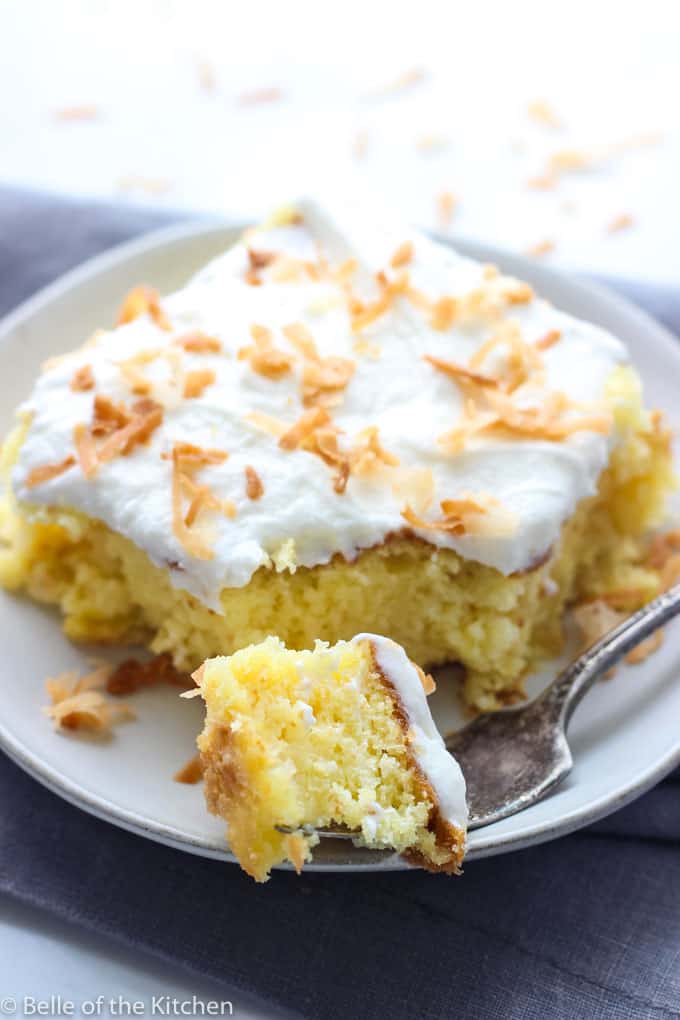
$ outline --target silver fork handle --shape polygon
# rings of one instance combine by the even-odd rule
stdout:
[[[589,648],[563,671],[538,698],[551,706],[553,717],[560,721],[565,729],[574,711],[595,682],[644,639],[652,635],[657,629],[680,613],[680,584],[677,584],[628,617]]]

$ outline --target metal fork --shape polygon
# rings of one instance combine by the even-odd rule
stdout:
[[[480,716],[462,729],[445,738],[446,748],[455,755],[466,779],[469,810],[469,829],[481,828],[525,809],[541,799],[567,776],[573,767],[573,760],[566,736],[566,730],[575,709],[597,680],[638,644],[665,623],[680,613],[680,583],[626,619],[587,650],[564,670],[541,694],[528,704]],[[330,827],[316,830],[321,837],[350,839],[357,836],[350,830]]]

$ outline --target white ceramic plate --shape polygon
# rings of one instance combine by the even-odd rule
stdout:
[[[66,669],[84,667],[89,657],[102,651],[73,646],[62,637],[58,616],[23,598],[0,592],[0,743],[6,752],[35,778],[77,806],[136,833],[198,854],[231,859],[223,840],[223,825],[205,812],[201,787],[173,783],[172,774],[194,754],[194,740],[201,724],[201,704],[179,699],[173,689],[153,689],[134,696],[137,721],[118,727],[109,742],[56,734],[43,714],[45,677]],[[670,627],[662,649],[641,666],[620,669],[614,680],[597,685],[577,711],[569,732],[576,765],[571,775],[551,796],[521,814],[470,834],[469,859],[499,853],[558,837],[612,811],[644,792],[680,762],[680,686],[676,681],[680,659],[680,627]],[[100,256],[48,287],[9,316],[0,328],[0,436],[11,426],[13,407],[28,393],[43,359],[76,346],[96,327],[112,321],[123,293],[143,280],[165,292],[175,289],[204,262],[230,245],[241,228],[195,225],[161,231]],[[680,346],[669,333],[628,303],[603,290],[567,278],[515,256],[467,242],[458,246],[474,257],[499,263],[506,271],[531,281],[541,293],[571,313],[604,325],[627,343],[644,379],[648,403],[675,412],[680,371]],[[392,869],[406,866],[393,855],[354,849],[345,842],[327,842],[316,852],[315,869]],[[452,684],[440,683],[432,708],[443,732],[460,724]],[[555,664],[529,684],[535,693],[554,672]]]

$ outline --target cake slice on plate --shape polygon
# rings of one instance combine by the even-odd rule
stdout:
[[[355,843],[370,848],[392,848],[413,863],[432,871],[458,873],[464,855],[467,814],[464,779],[459,766],[447,751],[430,715],[425,693],[435,685],[394,641],[367,633],[332,646],[318,641],[313,651],[290,651],[276,636],[227,656],[210,659],[194,674],[207,708],[205,727],[198,740],[204,771],[207,807],[227,821],[230,846],[245,871],[261,882],[266,880],[272,867],[288,859],[299,872],[319,838],[315,830],[340,825],[356,833]]]
[[[156,653],[170,652],[178,669],[193,671],[208,657],[233,652],[276,633],[292,648],[311,648],[316,638],[336,643],[365,629],[389,636],[426,668],[455,660],[465,668],[465,698],[475,710],[492,710],[524,696],[524,677],[561,647],[565,606],[595,599],[629,612],[658,593],[659,573],[647,563],[647,531],[662,520],[672,479],[670,435],[659,414],[644,409],[639,378],[624,347],[615,337],[552,306],[528,286],[366,208],[325,209],[307,200],[283,211],[213,261],[176,293],[163,297],[142,286],[125,301],[116,329],[100,331],[83,348],[47,363],[0,455],[0,584],[62,607],[67,636],[84,641],[144,642]]]

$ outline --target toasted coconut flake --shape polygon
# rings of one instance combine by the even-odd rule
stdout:
[[[350,359],[340,357],[331,356],[313,361],[307,361],[304,366],[302,376],[302,398],[305,405],[337,403],[339,395],[349,383],[354,374],[356,367],[355,363]]]
[[[276,253],[267,251],[259,251],[248,247],[248,257],[250,265],[253,269],[259,270],[268,266],[277,258]]]
[[[433,678],[429,673],[425,673],[423,669],[416,664],[414,664],[426,696],[428,696],[436,691],[436,683]]]
[[[556,185],[561,177],[570,173],[581,172],[605,163],[618,155],[639,147],[657,143],[660,139],[658,134],[653,133],[635,136],[616,142],[602,145],[589,149],[568,148],[555,151],[550,155],[543,173],[532,179],[535,186],[552,187]]]
[[[176,443],[170,455],[164,455],[164,459],[172,458],[172,496],[173,532],[188,553],[196,558],[205,560],[213,558],[214,553],[200,533],[192,528],[203,510],[218,510],[230,517],[235,516],[236,509],[231,501],[221,501],[215,496],[207,485],[201,485],[196,482],[194,476],[202,468],[223,463],[228,457],[226,451],[207,449],[188,443]],[[186,495],[190,500],[186,514],[183,510],[183,500]]]
[[[498,415],[498,427],[526,436],[551,440],[559,440],[580,431],[591,431],[605,434],[609,432],[612,426],[612,415],[608,410],[590,409],[570,402],[564,394],[557,392],[543,393],[540,403],[533,407],[518,407],[507,393],[488,390],[485,395]]]
[[[222,464],[228,459],[229,455],[226,451],[217,449],[205,448],[186,442],[178,442],[174,446],[172,455],[162,454],[163,459],[172,459],[176,456],[179,460],[181,469],[187,473],[192,473],[204,467]]]
[[[437,370],[443,373],[460,385],[487,388],[494,388],[498,386],[497,380],[493,378],[474,371],[453,361],[449,361],[430,355],[424,355],[423,358]]]
[[[558,329],[551,329],[534,343],[535,350],[544,351],[555,345],[562,337],[562,332]]]
[[[200,397],[208,386],[212,385],[216,380],[215,371],[205,369],[192,371],[188,373],[185,379],[183,394],[185,398],[193,398]]]
[[[74,425],[73,434],[73,439],[80,468],[85,478],[89,479],[95,475],[98,468],[98,458],[94,438],[90,427],[82,423]]]
[[[221,510],[225,517],[232,519],[236,517],[238,512],[236,504],[232,501],[227,499],[221,500]]]
[[[595,600],[573,607],[573,617],[579,632],[579,652],[584,651],[609,632],[625,619],[625,614],[613,609],[604,600]],[[609,676],[613,675],[613,670],[605,675]]]
[[[205,93],[214,93],[217,85],[217,78],[214,64],[207,57],[197,57],[195,66],[199,86]]]
[[[144,375],[137,365],[129,364],[121,365],[121,372],[131,392],[136,395],[141,396],[148,396],[152,388],[151,383]]]
[[[56,704],[75,694],[83,693],[90,690],[104,688],[110,669],[107,664],[99,664],[89,673],[80,677],[77,671],[67,671],[54,677],[48,677],[45,682],[46,689],[53,704]]]
[[[399,465],[399,459],[384,448],[379,440],[379,429],[375,426],[370,426],[360,432],[350,454],[350,466],[352,474],[359,476],[367,475],[373,473],[378,469],[384,466],[395,467]]]
[[[205,662],[191,674],[192,679],[199,689],[197,690],[187,692],[181,696],[185,697],[194,696],[201,693],[200,688],[203,681],[205,670]]]
[[[285,836],[283,841],[285,854],[289,861],[293,864],[296,874],[300,874],[304,865],[307,853],[307,844],[303,836],[298,833],[292,833]]]
[[[54,119],[61,122],[91,122],[101,118],[101,111],[99,107],[93,104],[79,104],[60,108],[54,111]]]
[[[43,373],[49,372],[63,364],[70,362],[78,351],[73,350],[62,354],[49,357],[42,362],[40,368]]]
[[[367,93],[367,98],[375,98],[388,97],[399,93],[411,88],[425,80],[427,76],[426,70],[421,67],[413,67],[402,72],[393,80]]]
[[[414,252],[414,246],[412,241],[408,240],[399,246],[390,259],[390,264],[392,268],[399,268],[409,264],[412,260]]]
[[[486,281],[481,285],[474,288],[458,300],[458,321],[464,325],[471,323],[497,322],[501,320],[506,304],[506,299],[497,285],[493,282]]]
[[[134,713],[128,705],[111,702],[103,692],[110,672],[110,666],[100,666],[92,672],[79,678],[76,672],[68,672],[46,681],[46,688],[52,704],[44,709],[46,715],[53,720],[55,728],[70,731],[85,730],[103,735],[108,734],[117,723],[134,718]]]
[[[499,386],[507,392],[511,393],[530,379],[535,385],[544,386],[545,373],[543,361],[535,345],[530,345],[525,342],[518,322],[512,319],[506,319],[496,328],[489,339],[476,350],[469,360],[469,367],[475,371],[481,370],[489,356],[500,348],[504,353],[504,366],[497,379]]]
[[[272,333],[269,328],[259,324],[253,324],[250,328],[251,335],[256,344],[265,347],[272,345]]]
[[[554,240],[546,238],[536,242],[525,249],[525,254],[530,257],[537,258],[545,257],[553,252],[556,246]]]
[[[392,481],[392,491],[396,499],[407,504],[415,513],[422,514],[427,510],[433,501],[435,488],[434,477],[431,468],[399,468],[393,472]]]
[[[561,119],[553,107],[547,101],[538,99],[528,103],[527,112],[530,118],[541,125],[556,129],[563,127]]]
[[[183,489],[186,490],[191,500],[187,511],[184,518],[185,525],[189,528],[193,526],[200,514],[204,509],[213,510],[217,510],[221,509],[221,501],[215,496],[207,485],[197,485],[192,479],[185,477],[182,480]]]
[[[418,136],[415,140],[415,147],[417,151],[424,153],[430,153],[446,149],[450,144],[450,138],[444,134],[433,132],[428,132]]]
[[[85,364],[75,371],[70,383],[70,389],[74,391],[88,391],[94,388],[95,382],[91,364]]]
[[[283,99],[283,91],[278,87],[271,86],[255,89],[241,93],[238,98],[239,105],[246,106],[252,106],[261,105],[278,102]]]
[[[303,413],[296,423],[279,439],[279,447],[289,450],[300,448],[317,455],[328,465],[336,469],[333,479],[334,490],[339,494],[345,491],[350,472],[350,463],[348,454],[340,450],[338,444],[338,429],[331,424],[329,413],[322,407],[316,407]]]
[[[156,290],[146,285],[140,285],[129,292],[118,314],[117,325],[122,325],[133,321],[144,314],[148,314],[153,321],[162,329],[168,331],[172,328],[160,305],[160,296]]]
[[[302,323],[298,322],[283,326],[282,331],[291,344],[306,358],[317,361],[319,360],[319,355],[316,343],[309,329]]]
[[[452,191],[445,190],[439,193],[436,199],[436,203],[437,219],[440,226],[443,230],[451,224],[459,201]]]
[[[515,515],[502,508],[496,499],[486,494],[471,494],[463,493],[460,498],[443,500],[439,503],[443,516],[439,520],[428,521],[417,515],[409,505],[401,512],[405,520],[415,528],[423,530],[435,530],[458,536],[468,534],[472,535],[503,536],[511,534],[516,530],[517,522]]]
[[[530,284],[512,277],[502,277],[500,280],[500,290],[503,297],[512,305],[530,303],[534,297],[534,291]]]
[[[152,387],[151,383],[144,374],[142,370],[145,366],[151,363],[164,353],[160,347],[140,351],[129,358],[117,363],[126,383],[132,392],[137,395],[146,396],[151,392]]]
[[[663,569],[671,558],[676,554],[680,552],[680,529],[673,529],[668,531],[654,536],[647,555],[647,564],[654,569],[659,570]]]
[[[349,456],[339,449],[337,431],[333,426],[326,426],[316,430],[305,439],[302,445],[306,451],[317,454],[327,465],[336,468],[333,478],[333,487],[335,492],[339,494],[344,493],[350,474],[350,463]]]
[[[115,403],[108,397],[102,394],[95,394],[93,409],[93,417],[91,427],[93,435],[98,436],[108,435],[126,425],[129,420],[129,415],[123,403]]]
[[[189,785],[195,785],[201,782],[203,778],[203,767],[200,756],[196,755],[184,764],[175,774],[173,778],[176,782]]]
[[[132,405],[127,423],[110,434],[97,449],[97,456],[99,463],[105,463],[120,455],[125,456],[131,453],[136,446],[146,443],[153,433],[161,424],[163,420],[163,407],[154,401],[147,398],[143,398]]]
[[[456,320],[458,308],[458,303],[454,297],[442,297],[433,303],[431,315],[431,324],[434,329],[440,331],[444,331],[451,328]]]
[[[279,445],[282,449],[291,450],[298,448],[305,440],[319,428],[327,425],[330,421],[330,416],[325,409],[319,407],[305,411],[294,425],[280,436]]]
[[[187,523],[183,509],[183,494],[187,479],[187,475],[183,472],[182,461],[179,451],[175,445],[172,454],[172,509],[173,531],[174,535],[189,555],[197,559],[210,560],[214,558],[214,551],[206,542],[198,532],[192,530]]]
[[[415,513],[411,507],[407,504],[401,515],[412,527],[423,530],[441,530],[449,532],[456,535],[461,535],[465,533],[465,527],[462,519],[458,515],[454,519],[446,518],[435,521],[427,521]]]
[[[245,275],[246,282],[252,285],[259,285],[263,282],[261,274],[261,270],[267,267],[278,258],[274,252],[259,251],[249,248],[247,250],[249,265]]]
[[[391,305],[392,295],[387,289],[379,298],[372,302],[364,304],[355,300],[350,302],[351,326],[352,332],[356,333],[360,332],[388,311]]]
[[[620,624],[627,617],[628,613],[615,608],[610,604],[610,597],[618,594],[610,592],[608,596],[580,604],[573,609],[573,616],[580,634],[580,652],[589,648]],[[643,662],[660,647],[663,641],[663,631],[659,629],[631,650],[624,659],[627,663],[635,665]],[[624,606],[627,599],[615,597],[614,601]],[[643,600],[645,593],[638,593],[638,598],[632,602]],[[607,678],[613,676],[614,668],[606,674]],[[632,604],[628,598],[628,605]]]
[[[492,427],[500,422],[499,416],[496,412],[481,411],[472,399],[466,399],[464,407],[464,411],[462,419],[458,425],[440,436],[437,441],[446,453],[455,454],[461,451],[471,437]]]
[[[184,699],[191,700],[201,695],[201,691],[198,689],[194,689],[182,692],[179,696]]]
[[[289,429],[289,425],[285,422],[263,412],[257,411],[253,411],[247,415],[245,420],[252,424],[260,430],[278,438],[283,436]]]
[[[631,214],[624,212],[612,218],[606,226],[606,233],[617,233],[633,226],[634,220]]]
[[[33,488],[51,480],[59,476],[75,465],[76,461],[72,455],[69,455],[60,462],[55,464],[48,464],[33,468],[28,474],[25,483],[26,488]]]
[[[292,357],[286,353],[274,347],[271,330],[264,326],[257,324],[251,326],[250,331],[254,344],[240,349],[238,353],[239,360],[245,359],[249,361],[252,369],[265,377],[276,379],[286,374],[291,370],[293,363]]]
[[[338,465],[348,458],[340,452],[338,445],[338,431],[332,424],[317,428],[304,439],[302,444],[304,448],[312,452],[316,453],[330,465]]]
[[[365,338],[356,338],[353,342],[352,347],[354,352],[360,356],[366,357],[372,360],[377,360],[381,357],[382,351],[378,344]]]
[[[222,349],[222,344],[220,340],[199,331],[192,331],[175,339],[174,343],[182,347],[186,351],[190,353],[219,353]]]
[[[123,192],[141,192],[145,194],[155,196],[167,193],[173,186],[170,179],[162,177],[151,177],[135,173],[129,173],[118,178],[117,185],[118,189]]]
[[[431,314],[433,302],[423,292],[408,284],[404,290],[404,294],[407,299],[414,307]]]
[[[556,187],[557,179],[554,173],[548,172],[544,172],[542,173],[533,175],[527,179],[526,183],[528,187],[534,190],[550,190]]]
[[[264,487],[259,475],[251,465],[246,465],[245,469],[246,483],[246,493],[248,498],[252,500],[258,500],[264,494]]]
[[[270,270],[270,281],[278,283],[285,283],[299,280],[306,275],[304,263],[300,260],[280,253],[277,257]]]
[[[339,465],[338,470],[335,475],[333,481],[333,486],[334,490],[337,494],[341,494],[345,492],[350,473],[350,466],[348,460],[343,460]]]
[[[400,91],[421,83],[427,79],[427,71],[422,67],[412,67],[401,73],[386,89],[391,92]]]
[[[555,151],[550,157],[549,164],[549,168],[556,173],[561,173],[584,169],[594,163],[596,157],[594,152],[590,152],[584,149],[569,148]]]
[[[433,301],[410,285],[405,286],[404,294],[413,305],[430,314],[433,328],[446,329],[455,323],[466,324],[476,322],[500,322],[507,305],[524,304],[528,303],[535,297],[532,288],[527,284],[512,277],[501,276],[495,266],[484,267],[483,282],[466,293],[455,298],[446,297]]]
[[[667,590],[680,581],[680,530],[675,529],[654,537],[650,547],[647,560],[647,565],[659,572],[660,590]]]
[[[335,281],[341,284],[346,284],[356,273],[358,269],[358,263],[357,259],[353,257],[349,257],[331,271],[331,275]]]
[[[364,127],[355,132],[351,142],[350,150],[352,155],[355,160],[359,161],[364,159],[368,153],[369,145],[369,133]]]
[[[614,609],[622,611],[629,611],[642,605],[646,599],[647,593],[644,588],[638,587],[623,587],[616,589],[611,589],[600,594],[598,600],[604,602],[609,606]]]

